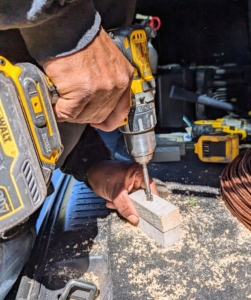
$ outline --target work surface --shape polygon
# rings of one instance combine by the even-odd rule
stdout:
[[[192,151],[187,151],[186,156],[182,157],[181,162],[149,164],[149,172],[151,176],[159,179],[163,182],[168,181],[184,184],[184,190],[174,194],[170,194],[161,189],[161,196],[180,208],[181,218],[181,240],[176,244],[166,249],[161,248],[154,241],[149,239],[143,232],[120,219],[115,212],[111,216],[110,241],[110,257],[112,273],[114,300],[146,300],[150,299],[159,300],[236,300],[251,299],[251,232],[242,225],[229,212],[222,201],[212,194],[210,198],[204,196],[196,197],[185,188],[186,184],[208,186],[205,190],[209,192],[219,187],[219,181],[224,165],[218,164],[202,163]],[[108,135],[102,135],[113,152],[114,145]],[[117,143],[117,151],[125,154],[125,149]]]
[[[181,238],[178,243],[165,249],[158,245],[137,228],[119,218],[115,212],[110,212],[106,209],[104,199],[99,198],[83,184],[66,175],[61,174],[55,185],[55,190],[50,202],[50,208],[46,207],[51,213],[46,226],[42,228],[30,259],[27,265],[28,276],[22,285],[22,291],[27,291],[27,296],[30,288],[30,279],[34,278],[38,288],[39,297],[35,295],[31,300],[53,300],[69,280],[73,278],[78,278],[89,273],[90,278],[97,278],[98,286],[101,291],[99,300],[108,300],[225,300],[238,300],[251,299],[251,232],[244,227],[232,216],[223,203],[216,195],[221,170],[212,166],[194,163],[188,156],[176,164],[151,164],[150,169],[151,175],[162,180],[157,182],[162,197],[180,208],[181,220]],[[177,183],[171,186],[181,188],[171,195],[164,186],[167,179],[170,188],[170,181]],[[12,290],[7,300],[15,299],[17,287]],[[192,194],[202,190],[206,193],[197,197]],[[50,296],[44,299],[44,293]],[[23,296],[17,299],[29,299]]]
[[[161,248],[146,236],[143,232],[120,219],[114,212],[111,217],[110,250],[110,256],[115,300],[151,299],[160,300],[188,299],[205,300],[210,299],[215,300],[229,299],[233,300],[251,299],[251,232],[239,223],[229,212],[222,201],[215,198],[195,197],[191,195],[179,195],[162,193],[162,197],[179,207],[182,219],[181,228],[181,240],[176,244],[166,249]]]
[[[57,295],[57,290],[63,288],[70,279],[80,277],[89,269],[89,281],[97,278],[98,285],[101,289],[100,300],[213,300],[242,300],[251,298],[251,233],[232,216],[221,201],[216,198],[196,197],[192,195],[169,194],[161,188],[161,196],[180,208],[181,218],[181,238],[179,242],[164,250],[137,228],[119,218],[115,212],[110,212],[105,209],[105,201],[95,195],[82,183],[77,182],[70,178],[62,185],[58,185],[55,191],[61,191],[65,188],[59,213],[53,226],[48,223],[49,234],[42,232],[30,261],[27,267],[34,268],[35,275],[31,278],[30,271],[23,288],[24,292],[29,287],[32,278],[42,284],[40,297],[34,296],[31,300],[57,299],[49,295]],[[16,299],[14,290],[7,300]],[[56,203],[60,202],[60,197],[56,197]],[[45,251],[44,243],[50,247]],[[48,297],[44,298],[45,287]],[[33,257],[38,257],[38,261],[34,262]],[[26,296],[17,299],[28,299]]]

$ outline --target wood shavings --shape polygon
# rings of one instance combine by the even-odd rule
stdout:
[[[196,205],[187,204],[192,196],[170,194],[166,192],[164,198],[180,208],[181,216],[181,238],[178,243],[166,249],[161,248],[136,228],[118,218],[116,214],[112,214],[112,221],[110,241],[111,247],[111,261],[113,273],[114,289],[114,299],[125,300],[153,300],[232,299],[248,299],[251,294],[250,286],[251,274],[251,233],[232,216],[221,201],[216,198],[194,197],[191,200],[196,201]]]
[[[93,273],[95,272],[90,272],[88,273],[84,273],[82,277],[82,278],[84,281],[92,283],[96,285],[99,290],[100,286],[99,278],[98,276]]]

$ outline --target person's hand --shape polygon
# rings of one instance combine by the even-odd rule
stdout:
[[[111,161],[103,161],[95,166],[90,168],[87,175],[88,182],[96,194],[108,200],[106,206],[111,209],[115,209],[125,218],[133,224],[137,224],[139,220],[139,216],[137,211],[133,203],[128,194],[131,192],[137,191],[138,189],[147,187],[145,185],[142,166],[136,163],[129,162],[125,162]],[[158,195],[158,193],[154,183],[150,177],[150,186],[152,193]]]
[[[102,28],[99,33],[91,43],[85,48],[73,54],[67,56],[56,58],[41,62],[43,68],[46,73],[55,86],[60,95],[60,97],[55,106],[54,110],[57,121],[64,121],[78,123],[88,123],[97,128],[107,131],[113,130],[119,126],[128,114],[130,107],[130,89],[133,72],[132,66],[117,47],[107,33]]]

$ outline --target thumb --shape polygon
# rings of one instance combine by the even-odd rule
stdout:
[[[61,105],[63,101],[61,97],[57,100],[57,101],[53,107],[54,114],[57,122],[63,122],[65,117],[67,117],[66,114],[65,116],[63,112],[62,114],[63,109],[62,111]]]
[[[123,217],[127,219],[130,223],[135,224],[137,224],[139,221],[139,215],[131,199],[128,194],[127,190],[123,190],[113,201],[114,206]]]

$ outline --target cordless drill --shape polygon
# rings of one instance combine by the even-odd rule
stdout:
[[[154,128],[157,122],[155,108],[155,80],[152,74],[149,57],[148,44],[145,30],[143,26],[139,25],[131,25],[133,26],[118,29],[111,32],[109,34],[117,46],[120,50],[134,67],[134,75],[131,87],[130,112],[125,122],[119,128],[123,134],[127,150],[134,160],[143,166],[143,171],[146,188],[146,197],[148,201],[152,201],[152,197],[150,189],[147,163],[151,160],[156,147],[156,140],[154,130]]]
[[[55,102],[58,96],[56,89],[47,77],[34,65],[27,63],[13,65],[0,55],[0,179],[0,236],[13,227],[21,223],[39,207],[45,199],[49,182],[57,160],[63,150],[51,103]],[[134,76],[131,88],[131,108],[126,122],[121,125],[120,129],[124,136],[128,152],[137,162],[143,165],[147,199],[152,199],[149,183],[148,173],[146,165],[152,158],[156,144],[154,130],[156,120],[154,100],[155,90],[155,82],[150,69],[146,34],[142,27],[135,26],[114,31],[112,37],[119,48],[134,67]]]

